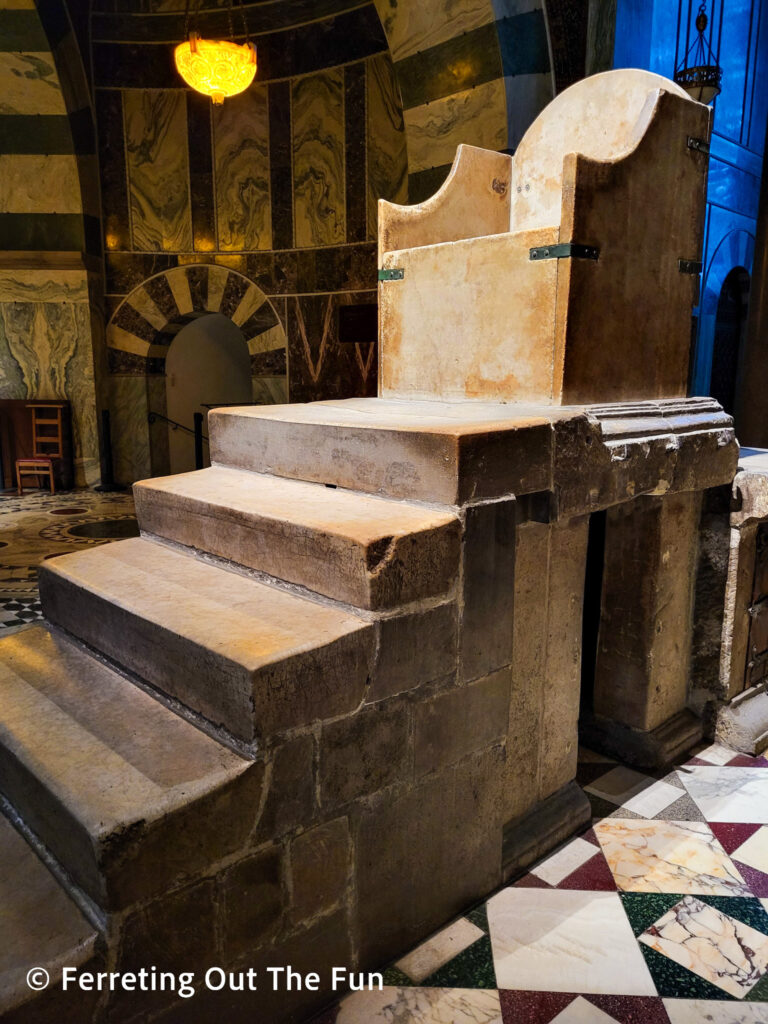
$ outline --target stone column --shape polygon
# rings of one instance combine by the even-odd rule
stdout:
[[[607,515],[601,617],[594,683],[593,712],[584,722],[587,741],[637,763],[647,765],[666,763],[695,740],[692,734],[702,726],[686,708],[691,654],[691,630],[701,497],[699,493],[685,492],[662,497],[645,497],[610,508]]]
[[[512,675],[508,738],[508,781],[505,790],[505,817],[503,863],[505,877],[510,877],[579,827],[590,815],[589,804],[574,780],[577,760],[581,657],[581,626],[588,529],[588,516],[547,524],[526,521],[516,528],[516,546]]]

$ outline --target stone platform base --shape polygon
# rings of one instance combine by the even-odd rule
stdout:
[[[579,724],[580,742],[592,749],[619,758],[626,763],[645,768],[660,768],[672,763],[702,740],[704,723],[689,710],[683,710],[653,730],[646,732],[632,729],[618,722],[595,715],[582,714]]]
[[[715,731],[716,739],[721,743],[741,752],[755,756],[768,749],[768,689],[763,685],[745,691],[718,712]]]
[[[523,872],[545,854],[576,832],[588,825],[591,820],[591,808],[588,799],[576,782],[570,782],[542,802],[537,804],[527,812],[509,822],[504,828],[502,854],[502,873],[505,881]]]

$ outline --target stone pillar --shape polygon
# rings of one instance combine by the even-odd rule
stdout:
[[[700,509],[700,493],[685,492],[662,497],[643,497],[607,510],[601,618],[594,682],[593,714],[583,722],[587,741],[640,765],[664,764],[691,745],[702,725],[686,708],[691,652],[691,629]]]
[[[516,528],[516,545],[512,679],[507,750],[508,781],[505,790],[505,817],[503,859],[504,876],[509,878],[588,820],[591,813],[586,798],[573,780],[576,774],[581,660],[581,623],[589,518],[585,516],[550,524],[523,522]]]

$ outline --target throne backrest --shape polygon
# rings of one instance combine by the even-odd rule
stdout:
[[[691,311],[696,299],[703,227],[710,109],[691,100],[676,84],[651,73],[629,68],[584,79],[560,95],[537,117],[513,157],[461,145],[449,178],[434,197],[415,207],[400,207],[380,201],[380,394],[387,396],[544,402],[566,404],[680,396],[686,392],[691,332]]]

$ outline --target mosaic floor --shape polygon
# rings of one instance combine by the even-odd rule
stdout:
[[[768,1020],[768,759],[745,757],[715,744],[670,773],[653,777],[584,751],[577,776],[593,803],[593,825],[515,882],[405,956],[385,971],[385,991],[357,992],[317,1019],[317,1024],[697,1024],[766,1024]]]
[[[42,618],[37,589],[37,570],[41,562],[50,557],[80,548],[138,534],[132,498],[129,492],[105,494],[84,490],[51,495],[44,492],[29,493],[19,498],[14,492],[0,493],[0,636]]]

